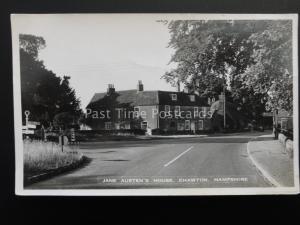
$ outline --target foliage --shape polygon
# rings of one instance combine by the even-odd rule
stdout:
[[[171,70],[164,74],[163,78],[168,82],[175,85],[177,81],[184,83],[191,91],[197,91],[202,97],[215,97],[220,94],[224,86],[226,87],[226,94],[229,100],[239,105],[240,110],[246,114],[248,118],[253,118],[258,115],[252,115],[253,110],[260,113],[266,110],[265,106],[268,105],[274,106],[274,101],[271,102],[270,93],[265,92],[258,88],[261,83],[263,86],[266,81],[260,77],[269,76],[269,81],[274,82],[281,81],[274,78],[274,71],[276,70],[276,76],[283,78],[283,72],[286,67],[284,63],[278,63],[278,61],[291,61],[291,56],[286,52],[279,52],[287,50],[282,46],[291,47],[290,40],[287,38],[292,36],[289,31],[290,27],[285,25],[286,22],[270,21],[192,21],[194,20],[184,21],[178,20],[167,23],[171,35],[169,47],[174,48],[175,52],[171,58],[171,62],[176,64],[176,68]],[[287,92],[291,91],[290,87],[284,87],[278,82],[279,87],[283,92]],[[288,86],[292,81],[288,77],[281,80]],[[273,68],[267,66],[267,62],[272,62]],[[281,98],[282,102],[286,102],[287,99]],[[262,75],[257,77],[257,73]],[[281,46],[280,50],[276,47]],[[264,40],[267,34],[267,40]],[[275,98],[278,103],[278,98]],[[283,55],[282,59],[279,58]]]
[[[76,97],[75,90],[70,87],[69,81],[70,77],[64,76],[63,78],[59,77],[51,71],[45,68],[43,61],[38,59],[38,51],[46,47],[45,40],[41,37],[37,37],[32,35],[20,34],[20,53],[21,81],[22,103],[22,107],[23,111],[28,110],[30,111],[30,119],[33,120],[41,121],[43,125],[48,126],[56,114],[63,112],[67,112],[78,117],[81,112],[80,107],[80,102]]]
[[[75,123],[77,119],[75,116],[68,112],[64,112],[56,114],[53,120],[53,125],[56,127],[62,127],[64,129],[68,128],[68,125],[75,124]]]
[[[267,29],[260,33],[255,33],[251,35],[250,40],[254,45],[254,49],[251,57],[255,63],[249,66],[245,72],[241,76],[244,86],[251,86],[255,92],[266,96],[266,105],[267,109],[278,109],[282,108],[290,112],[292,111],[293,88],[292,51],[292,25],[291,21],[278,21],[275,23],[269,23]]]

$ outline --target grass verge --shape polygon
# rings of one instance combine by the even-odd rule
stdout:
[[[51,142],[47,142],[31,140],[24,140],[23,144],[24,146],[24,178],[44,173],[70,165],[78,163],[82,159],[83,155],[79,153],[76,146],[68,147],[70,146],[64,146],[64,151],[62,152],[61,148],[58,144]]]

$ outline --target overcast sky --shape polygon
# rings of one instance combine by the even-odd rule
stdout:
[[[142,80],[145,90],[176,90],[160,78],[171,66],[167,65],[170,60],[173,50],[167,47],[170,37],[167,27],[161,23],[155,21],[155,19],[145,17],[142,21],[132,17],[116,15],[112,16],[87,15],[80,17],[73,15],[64,16],[50,15],[45,16],[35,17],[28,17],[20,22],[19,33],[31,34],[41,36],[45,39],[47,47],[40,52],[39,58],[43,60],[46,67],[54,72],[59,76],[67,75],[71,77],[71,83],[82,103],[84,109],[95,92],[106,92],[107,85],[111,83],[115,85],[116,90],[123,90],[136,88],[138,80]]]

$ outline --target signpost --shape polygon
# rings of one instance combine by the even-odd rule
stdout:
[[[25,114],[25,120],[26,122],[25,124],[27,127],[28,123],[28,118],[30,114],[30,112],[31,111],[27,110],[23,113]]]
[[[25,116],[25,126],[22,126],[22,133],[26,135],[30,134],[34,134],[34,130],[31,130],[29,129],[28,124],[28,123],[30,112],[31,111],[27,110],[24,112]],[[32,129],[32,127],[30,128]]]
[[[34,121],[29,121],[30,110],[29,112],[29,110],[25,110],[24,112],[25,116],[25,126],[22,126],[22,133],[26,135],[33,134],[34,134],[34,131],[39,124],[40,126],[40,122]]]
[[[28,125],[36,125],[34,126],[40,125],[40,122],[34,121],[28,121]]]

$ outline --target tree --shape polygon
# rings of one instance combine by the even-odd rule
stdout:
[[[239,106],[240,110],[250,119],[255,118],[259,114],[266,110],[265,107],[268,93],[262,92],[258,92],[255,86],[249,85],[252,82],[250,78],[249,68],[257,69],[254,65],[258,66],[256,57],[254,54],[256,50],[262,48],[263,38],[259,38],[261,34],[270,28],[270,24],[277,24],[273,26],[278,33],[283,32],[276,29],[281,25],[274,21],[188,21],[172,21],[167,24],[171,35],[169,47],[174,48],[175,52],[170,60],[178,66],[176,68],[164,74],[163,77],[166,81],[174,85],[178,81],[183,82],[191,91],[196,91],[203,97],[214,97],[222,92],[224,85],[226,88],[227,99]],[[245,71],[249,72],[246,75]],[[263,81],[261,79],[258,83]]]
[[[62,112],[73,112],[74,117],[75,116],[79,116],[81,112],[80,107],[80,103],[79,99],[76,98],[76,94],[74,89],[70,87],[70,82],[69,84],[70,77],[68,76],[63,76],[63,78],[60,84],[60,95],[58,101],[61,113]]]
[[[39,59],[38,58],[38,54],[40,50],[46,47],[46,44],[44,38],[26,34],[21,34],[19,35],[19,39],[20,49],[22,50],[32,57],[35,60]]]
[[[63,112],[55,115],[53,121],[53,125],[56,127],[60,127],[64,129],[68,128],[68,126],[72,124],[76,124],[76,121],[79,119],[75,115],[69,112]]]
[[[270,22],[265,30],[260,33],[255,33],[249,38],[252,43],[254,43],[254,49],[251,56],[253,59],[254,63],[248,67],[246,71],[240,76],[244,86],[251,86],[256,93],[264,95],[267,109],[272,110],[283,108],[289,112],[293,111],[293,86],[292,49],[292,21],[276,21],[276,23]]]
[[[43,125],[48,126],[56,114],[63,112],[67,112],[78,116],[81,112],[80,107],[80,103],[75,94],[75,90],[70,87],[69,82],[70,77],[64,76],[63,79],[51,71],[45,68],[43,61],[39,60],[38,54],[40,50],[46,47],[45,40],[41,37],[37,37],[32,35],[22,34],[19,36],[20,40],[20,56],[21,78],[22,111],[31,110],[30,119],[42,122]]]

